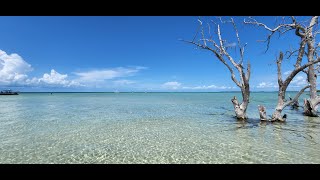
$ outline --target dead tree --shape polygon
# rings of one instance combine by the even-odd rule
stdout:
[[[278,83],[279,87],[278,94],[278,102],[274,112],[272,116],[272,121],[285,121],[285,120],[281,114],[282,110],[286,107],[298,101],[298,99],[303,92],[308,88],[311,86],[309,85],[308,85],[302,88],[296,95],[293,99],[287,100],[285,98],[286,91],[290,83],[296,75],[304,69],[313,64],[315,64],[313,62],[309,62],[301,66],[302,65],[295,66],[295,68],[288,76],[284,81],[282,78],[281,64],[283,59],[283,54],[281,51],[279,57],[277,61]],[[296,60],[299,61],[299,58]],[[320,62],[320,59],[317,61]]]
[[[236,85],[241,89],[242,95],[242,102],[239,102],[235,95],[231,101],[232,101],[237,119],[243,120],[247,119],[246,113],[247,107],[249,103],[250,91],[249,85],[250,73],[250,63],[248,60],[247,63],[246,72],[243,64],[245,47],[246,45],[242,45],[240,39],[238,31],[236,24],[232,18],[230,18],[230,21],[223,22],[220,18],[222,24],[227,22],[232,24],[237,40],[237,46],[239,49],[240,54],[240,58],[237,62],[233,58],[228,51],[229,47],[227,41],[223,39],[221,33],[220,24],[212,23],[217,26],[217,30],[216,35],[217,33],[216,41],[211,34],[210,29],[210,24],[208,24],[208,34],[206,35],[204,31],[203,23],[200,19],[198,20],[200,24],[198,30],[198,31],[192,41],[182,40],[192,44],[202,49],[207,50],[213,53],[217,59],[227,67],[231,74],[231,78]],[[236,78],[235,71],[237,71],[239,75],[239,80]],[[198,37],[199,30],[202,37]],[[196,40],[197,37],[200,38]]]
[[[310,85],[310,99],[307,99],[304,104],[304,109],[305,109],[304,113],[306,116],[310,116],[317,117],[317,113],[318,105],[320,102],[320,98],[317,93],[317,76],[314,64],[307,69],[306,73],[308,78],[307,78]],[[313,16],[311,19],[309,24],[305,27],[301,27],[302,31],[301,36],[302,36],[306,39],[307,45],[307,56],[308,62],[313,62],[317,60],[318,59],[317,48],[319,47],[319,43],[317,47],[315,44],[316,36],[319,32],[315,31],[314,33],[315,26],[317,25],[318,21],[318,16]]]
[[[252,18],[249,17],[250,21],[244,21],[245,24],[251,24],[264,27],[267,30],[271,32],[268,36],[267,41],[266,39],[267,45],[267,51],[270,43],[271,36],[276,32],[283,34],[291,30],[295,30],[295,34],[300,37],[300,45],[298,51],[290,51],[288,58],[290,58],[294,53],[298,53],[296,61],[294,66],[294,70],[289,74],[285,80],[282,79],[282,75],[281,66],[283,59],[284,54],[281,51],[279,57],[277,60],[277,70],[279,90],[278,91],[278,102],[275,110],[272,115],[271,121],[286,121],[286,115],[282,116],[281,113],[284,108],[293,103],[297,101],[300,96],[304,91],[306,89],[310,87],[310,85],[303,87],[296,95],[293,99],[286,101],[285,97],[286,91],[290,83],[297,74],[306,68],[310,66],[310,67],[314,64],[320,62],[320,59],[315,60],[307,63],[303,65],[301,65],[302,60],[305,53],[305,47],[307,43],[307,40],[303,34],[304,30],[303,30],[301,25],[297,23],[294,17],[291,17],[292,23],[283,23],[273,29],[269,28],[267,25],[263,24]],[[260,110],[262,108],[259,108],[259,112]]]

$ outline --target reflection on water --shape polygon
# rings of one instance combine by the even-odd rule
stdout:
[[[288,117],[287,123],[267,122],[260,122],[257,108],[257,104],[264,104],[267,108],[267,114],[271,115],[277,97],[275,93],[252,93],[251,101],[248,111],[249,120],[245,121],[235,121],[232,104],[228,101],[235,93],[57,93],[53,95],[42,93],[29,94],[22,93],[18,96],[13,97],[5,96],[1,97],[0,108],[0,163],[320,163],[320,118],[302,116],[301,110],[284,110]]]

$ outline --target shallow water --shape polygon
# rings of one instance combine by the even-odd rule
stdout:
[[[247,122],[235,121],[231,98],[236,94],[240,99],[240,93],[53,93],[22,93],[17,96],[0,96],[0,163],[320,163],[320,118],[303,117],[301,108],[299,111],[287,109],[288,119],[286,123],[260,123],[258,114],[257,105],[262,104],[267,107],[267,114],[271,114],[276,102],[277,93],[251,93],[250,105],[247,113],[250,118]],[[293,97],[295,93],[288,93]]]

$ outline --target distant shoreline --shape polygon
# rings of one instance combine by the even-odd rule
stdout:
[[[211,92],[139,92],[141,91],[137,92],[126,92],[128,91],[122,92],[24,92],[20,91],[19,93],[53,93],[51,94],[56,93],[116,93],[114,94],[119,93],[241,93],[241,91],[227,91]],[[279,91],[253,91],[250,93],[276,93]],[[299,92],[297,91],[287,91],[287,93],[290,92]],[[307,90],[305,93],[308,92]]]

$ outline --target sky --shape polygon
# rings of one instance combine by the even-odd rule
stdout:
[[[234,83],[227,68],[209,51],[198,49],[192,44],[184,43],[181,39],[192,40],[199,25],[199,17],[202,22],[219,22],[217,18],[213,17],[183,16],[12,16],[0,16],[0,88],[28,92],[51,91],[102,92],[127,91],[196,92],[239,91],[239,89]],[[275,61],[280,51],[285,51],[290,48],[298,47],[298,38],[291,32],[282,36],[274,35],[271,40],[270,47],[266,53],[266,43],[257,41],[266,39],[268,32],[262,28],[243,24],[243,19],[248,17],[234,17],[237,24],[242,44],[247,43],[245,51],[245,61],[250,60],[252,72],[250,82],[251,91],[277,91],[277,73]],[[235,46],[236,40],[232,26],[224,23],[221,27],[222,35],[231,46],[230,53],[236,60],[240,57]],[[299,73],[289,86],[289,90],[300,90],[306,83],[306,77],[303,73]],[[279,18],[270,16],[262,17],[255,17],[271,27],[275,26]],[[288,75],[293,67],[294,59],[283,62],[283,76]],[[216,30],[212,24],[212,31]],[[221,17],[225,19],[230,17]]]

